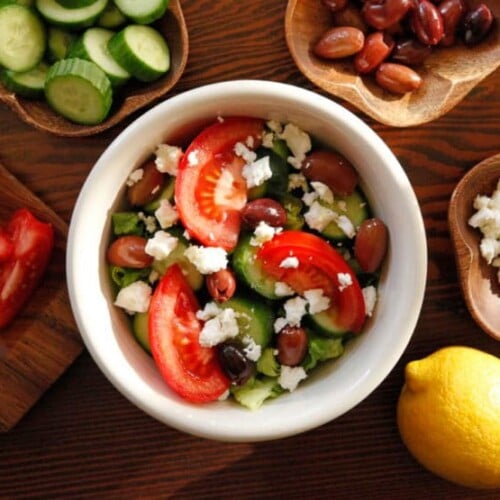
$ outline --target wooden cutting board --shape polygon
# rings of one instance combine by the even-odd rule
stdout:
[[[41,283],[21,313],[9,327],[0,331],[0,432],[5,432],[13,427],[75,359],[82,350],[83,345],[72,315],[66,286],[65,271],[65,251],[68,228],[65,222],[22,184],[0,164],[0,224],[4,223],[17,208],[25,207],[31,210],[34,215],[46,222],[51,222],[55,230],[55,247],[46,273]]]

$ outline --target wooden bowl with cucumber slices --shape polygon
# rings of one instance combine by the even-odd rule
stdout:
[[[35,0],[35,13],[45,25],[46,36],[47,52],[58,50],[58,46],[51,47],[51,30],[70,33],[71,40],[70,51],[59,71],[70,72],[73,80],[78,80],[80,73],[85,73],[88,68],[85,51],[91,52],[92,40],[90,36],[90,48],[82,45],[83,35],[89,27],[104,31],[109,30],[119,32],[132,26],[131,38],[141,34],[141,29],[151,27],[164,38],[167,45],[168,70],[161,75],[143,74],[144,78],[136,78],[135,74],[130,78],[120,82],[121,74],[116,78],[105,70],[111,84],[108,88],[96,85],[101,94],[96,94],[95,105],[104,107],[101,118],[93,116],[86,122],[86,118],[73,120],[66,118],[56,111],[57,106],[47,104],[48,91],[44,92],[43,85],[31,97],[29,90],[23,97],[16,90],[16,80],[12,85],[7,80],[10,72],[2,70],[2,78],[0,82],[0,100],[13,110],[23,121],[41,130],[61,136],[87,136],[99,133],[115,125],[128,116],[159,99],[172,89],[183,73],[187,60],[189,44],[187,29],[179,0],[158,0],[157,7],[163,6],[164,13],[161,18],[151,21],[147,17],[148,12],[134,12],[135,8],[140,10],[144,5],[125,0],[109,3],[103,0],[85,1],[86,5],[80,8],[71,6],[80,0],[66,0],[59,2],[52,0]],[[114,27],[103,24],[94,17],[91,21],[77,17],[69,21],[65,18],[68,8],[74,15],[102,2],[109,7],[123,4],[125,9],[130,7],[132,11],[128,16],[124,24]],[[31,85],[31,76],[21,78],[21,85]],[[71,59],[84,58],[77,64],[67,64]],[[54,95],[60,95],[61,87],[55,86]],[[77,89],[71,92],[72,98],[78,94]],[[155,59],[156,55],[153,48],[151,58]],[[88,112],[89,105],[86,104],[84,113]],[[16,7],[10,7],[17,14]],[[99,15],[105,15],[101,8]],[[53,70],[53,60],[49,64]],[[59,21],[58,16],[62,16],[62,22]],[[153,7],[154,2],[147,2]],[[0,26],[3,21],[0,15]],[[0,45],[3,38],[0,34]]]

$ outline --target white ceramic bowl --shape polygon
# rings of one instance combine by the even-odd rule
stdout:
[[[350,112],[330,100],[294,86],[264,81],[232,81],[205,86],[171,98],[150,110],[125,129],[106,150],[93,168],[80,193],[72,216],[67,253],[67,276],[72,308],[85,344],[99,367],[120,392],[141,409],[165,424],[197,436],[226,441],[262,441],[293,435],[321,425],[345,413],[369,395],[391,371],[407,346],[419,316],[425,288],[427,263],[426,239],[420,209],[410,183],[398,161],[383,141],[363,122]],[[390,236],[389,252],[379,287],[379,299],[375,313],[362,334],[352,342],[341,358],[324,366],[296,390],[264,404],[261,409],[251,412],[228,400],[199,406],[190,404],[173,393],[163,381],[152,360],[136,343],[127,326],[124,313],[114,306],[106,269],[105,254],[110,232],[110,216],[120,203],[127,175],[153,152],[157,144],[179,136],[179,131],[188,131],[201,122],[229,115],[245,115],[292,122],[345,155],[356,167],[362,179],[362,187],[374,212],[388,225]]]

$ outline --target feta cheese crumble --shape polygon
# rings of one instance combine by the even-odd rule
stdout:
[[[308,377],[303,367],[298,366],[294,367],[283,365],[281,367],[280,374],[278,380],[279,385],[283,388],[291,392],[295,390],[300,382]]]
[[[352,285],[352,278],[350,274],[346,273],[338,273],[337,276],[339,284],[338,288],[341,292],[348,287]]]
[[[239,332],[235,311],[231,308],[224,308],[219,310],[218,314],[205,322],[200,332],[199,340],[199,344],[204,347],[212,347],[219,344],[224,341],[237,336]]]
[[[319,199],[331,205],[334,201],[334,197],[333,193],[329,187],[325,184],[321,182],[317,181],[310,182],[311,186],[318,195]]]
[[[257,157],[256,153],[248,148],[246,145],[241,142],[237,142],[234,147],[233,149],[235,154],[240,157],[248,164],[250,164],[256,161]]]
[[[310,314],[314,314],[319,313],[330,308],[330,298],[327,296],[325,296],[322,289],[312,289],[304,292],[304,296],[308,303],[308,309]]]
[[[281,268],[298,268],[299,266],[299,261],[297,257],[291,256],[282,260],[279,266]]]
[[[126,184],[129,187],[133,186],[136,183],[143,178],[144,173],[144,169],[140,168],[139,168],[130,173],[130,174],[127,179]]]
[[[497,186],[491,197],[483,195],[478,195],[474,200],[473,206],[476,211],[470,218],[468,222],[471,227],[481,230],[482,238],[480,244],[480,252],[482,256],[488,264],[498,268],[497,277],[498,282],[500,283],[500,178]]]
[[[156,147],[155,153],[155,164],[158,170],[163,173],[166,173],[172,176],[177,176],[179,163],[183,153],[182,149],[176,146],[172,146],[167,144],[161,144]]]
[[[167,199],[162,199],[158,208],[154,213],[155,216],[158,221],[161,228],[164,229],[168,228],[174,225],[178,221],[179,217],[176,209]]]
[[[312,146],[310,138],[308,134],[292,123],[286,124],[284,130],[279,135],[280,138],[284,139],[292,154],[293,155],[286,160],[295,168],[300,169],[307,152],[311,150]]]
[[[178,242],[178,238],[174,237],[168,233],[160,230],[156,232],[152,238],[148,239],[145,248],[145,253],[153,257],[157,260],[162,260],[169,256],[176,246]]]
[[[142,281],[137,281],[123,288],[119,291],[114,304],[119,307],[125,309],[128,314],[141,313],[148,311],[151,299],[152,289],[149,285]]]
[[[199,164],[199,160],[197,151],[191,151],[188,155],[187,159],[188,161],[187,163],[188,167],[193,167],[198,165]]]
[[[287,284],[286,283],[277,281],[275,284],[274,291],[275,295],[279,297],[283,297],[293,295],[295,294],[295,291]]]
[[[264,243],[268,241],[272,240],[275,235],[282,231],[282,228],[276,228],[271,226],[264,221],[260,221],[258,225],[255,229],[252,237],[250,240],[250,246],[260,246]]]
[[[272,177],[272,171],[270,165],[270,159],[268,155],[250,163],[247,163],[242,170],[242,174],[246,181],[247,187],[250,188],[262,185],[264,182]]]
[[[197,269],[202,274],[210,274],[226,268],[228,263],[227,257],[227,253],[223,248],[217,247],[206,247],[191,245],[185,250],[184,254],[188,259]]]
[[[152,215],[146,215],[142,212],[138,212],[138,216],[141,221],[145,224],[146,231],[149,233],[154,233],[157,229],[157,223],[156,218]]]
[[[377,292],[375,286],[369,286],[362,289],[363,296],[365,305],[365,311],[367,316],[371,317],[376,303],[377,297]]]
[[[243,351],[246,357],[250,360],[256,362],[261,356],[261,352],[262,350],[260,345],[256,343],[252,337],[247,334],[243,339],[243,345],[244,343]]]
[[[302,189],[305,194],[309,191],[309,186],[307,180],[303,174],[299,173],[293,173],[288,175],[288,184],[287,189],[289,192],[295,189]]]
[[[321,232],[332,222],[336,220],[338,216],[335,212],[316,201],[314,201],[307,212],[304,214],[304,218],[309,227],[318,231]]]

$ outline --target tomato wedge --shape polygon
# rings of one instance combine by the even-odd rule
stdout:
[[[214,348],[203,347],[198,343],[202,324],[196,317],[199,306],[195,296],[178,265],[172,265],[163,276],[152,297],[149,312],[149,338],[152,355],[163,378],[171,388],[186,400],[198,403],[208,402],[218,399],[229,387],[229,381],[220,368]]]
[[[185,152],[180,163],[176,182],[175,199],[181,221],[191,235],[206,246],[219,246],[229,251],[236,246],[240,229],[240,212],[247,200],[247,189],[246,182],[242,175],[242,171],[245,161],[234,153],[234,146],[238,141],[248,145],[249,137],[253,148],[258,147],[261,143],[264,124],[263,120],[251,118],[229,117],[206,128],[195,138]]]
[[[38,284],[44,273],[49,261],[52,252],[54,237],[52,225],[39,221],[26,209],[18,209],[12,216],[2,233],[6,250],[4,257],[0,264],[0,328],[7,326],[21,310]]]
[[[356,276],[341,255],[325,241],[316,235],[300,231],[291,231],[281,232],[270,241],[265,243],[257,253],[257,257],[261,263],[263,271],[276,279],[287,283],[299,294],[309,289],[322,288],[324,294],[330,297],[332,305],[328,312],[339,326],[346,331],[359,332],[364,324],[366,316],[363,294]],[[299,264],[297,268],[285,268],[280,266],[284,259],[290,257],[297,257]],[[352,284],[343,287],[339,279],[339,273],[350,275]]]

